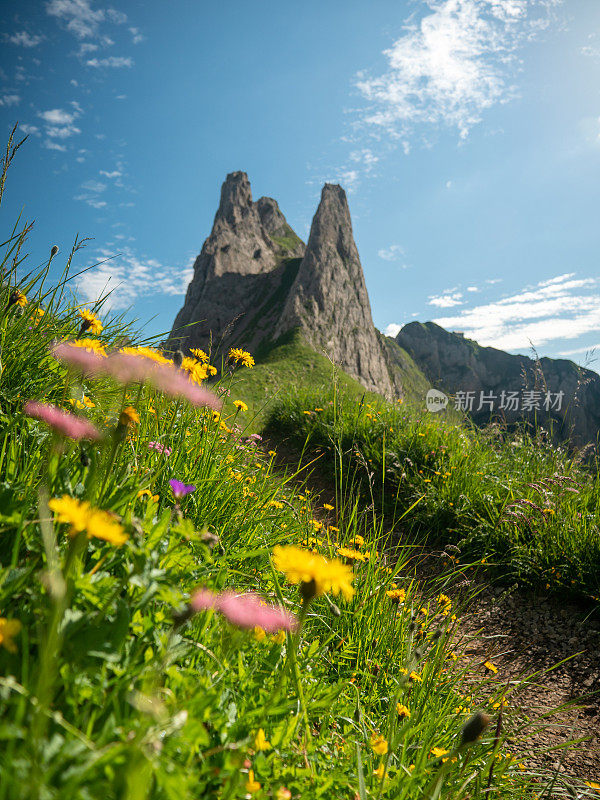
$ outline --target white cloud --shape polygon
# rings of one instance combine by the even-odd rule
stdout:
[[[404,250],[401,246],[397,244],[393,244],[387,248],[383,248],[378,250],[378,256],[382,259],[388,261],[397,261],[402,259],[404,255]]]
[[[78,128],[72,125],[57,127],[47,127],[46,132],[49,137],[54,138],[64,139],[81,133],[81,129]]]
[[[180,265],[166,266],[154,259],[141,258],[125,245],[122,255],[83,274],[77,280],[77,288],[87,303],[102,297],[108,291],[113,291],[105,304],[112,309],[120,310],[130,307],[138,298],[159,295],[179,296],[184,294],[193,275],[193,257],[183,270]],[[101,256],[111,255],[106,251],[101,251]]]
[[[89,54],[98,50],[99,49],[99,45],[89,42],[82,42],[77,52],[77,56],[81,58]]]
[[[39,136],[40,134],[38,126],[28,124],[24,124],[20,124],[19,129],[22,133],[28,136],[31,135]]]
[[[21,99],[19,95],[15,94],[8,95],[3,95],[0,99],[0,106],[6,106],[8,107],[19,104]]]
[[[96,209],[107,207],[107,202],[100,199],[100,195],[106,190],[107,186],[106,184],[95,180],[89,180],[81,184],[82,192],[74,197],[75,200],[87,203],[90,206]]]
[[[465,138],[473,126],[481,121],[484,112],[496,104],[510,99],[515,93],[512,82],[519,65],[517,53],[522,44],[533,39],[550,24],[553,12],[562,0],[423,0],[427,11],[418,22],[410,21],[405,27],[406,32],[384,51],[388,64],[386,72],[377,77],[370,77],[360,72],[355,85],[370,105],[362,114],[361,123],[400,138],[412,132],[417,125],[446,126],[457,129],[461,138]]]
[[[53,109],[41,112],[37,115],[47,123],[54,126],[64,126],[72,124],[77,115],[76,113],[68,112],[61,109]]]
[[[127,99],[127,95],[123,94],[119,94],[121,95],[117,95],[116,98],[118,100],[125,100]]]
[[[379,161],[379,157],[374,154],[370,148],[363,148],[363,149],[354,151],[350,153],[350,159],[354,162],[363,165],[366,173],[371,172],[376,163]]]
[[[137,44],[145,40],[145,37],[142,35],[137,27],[129,27],[129,31],[132,35],[132,40],[133,44]]]
[[[57,142],[50,140],[44,140],[43,146],[47,149],[55,151],[64,152],[67,150],[66,146],[58,144]]]
[[[121,172],[117,170],[111,171],[107,171],[101,170],[100,169],[99,174],[105,176],[105,177],[110,179],[114,179],[118,178],[122,176]]]
[[[474,286],[468,286],[466,289],[466,291],[474,293],[479,292],[479,291],[478,287]]]
[[[33,48],[38,46],[44,38],[42,35],[32,35],[25,31],[21,31],[17,32],[7,38],[12,44],[28,48]]]
[[[402,329],[403,325],[395,323],[391,323],[384,329],[384,335],[395,338],[401,329]]]
[[[600,331],[600,295],[595,293],[600,283],[596,278],[576,278],[574,273],[565,273],[527,288],[500,300],[463,310],[459,315],[434,319],[436,323],[447,329],[462,329],[468,338],[474,339],[481,344],[507,350],[527,349],[532,341],[536,348],[556,339],[572,339],[584,334]]]
[[[442,308],[448,308],[463,304],[462,297],[463,297],[462,293],[450,291],[438,296],[429,296],[429,305],[431,305]]]
[[[48,15],[56,17],[65,25],[67,30],[79,39],[96,37],[99,33],[100,24],[106,21],[116,24],[124,24],[127,20],[127,15],[114,9],[92,9],[90,0],[49,0],[46,4],[46,11]]]
[[[38,116],[45,122],[45,133],[51,139],[66,139],[81,133],[81,129],[74,124],[75,120],[82,114],[82,110],[78,103],[74,101],[70,103],[74,110],[70,111],[59,108],[38,112]],[[51,149],[59,150],[67,148],[60,148],[56,147]]]
[[[132,67],[134,63],[132,57],[125,57],[109,56],[101,59],[95,58],[87,60],[85,65],[95,68],[115,68]]]
[[[107,188],[106,184],[98,181],[92,180],[88,180],[82,184],[82,188],[88,191],[96,193],[102,193]]]
[[[447,180],[445,185],[447,189],[450,189],[452,186],[453,185],[451,180]]]

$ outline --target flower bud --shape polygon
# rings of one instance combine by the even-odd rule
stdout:
[[[490,716],[480,711],[478,711],[471,716],[464,725],[461,732],[461,745],[467,745],[476,742],[484,732],[488,726],[491,720]]]
[[[57,245],[53,245],[50,252],[50,259],[52,259],[57,255],[59,251],[59,247]]]
[[[181,367],[183,361],[184,355],[182,351],[178,349],[173,354],[173,363],[174,363],[176,367]]]

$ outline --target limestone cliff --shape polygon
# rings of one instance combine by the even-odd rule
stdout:
[[[303,338],[316,352],[323,353],[368,389],[390,396],[402,395],[400,374],[392,366],[373,322],[362,268],[353,236],[349,209],[345,193],[340,186],[325,184],[306,248],[287,223],[276,202],[264,197],[253,203],[248,177],[242,171],[229,174],[221,190],[221,200],[211,232],[195,262],[193,278],[188,288],[184,305],[175,321],[167,346],[188,350],[192,347],[223,349],[233,344],[254,351],[266,343],[273,343],[290,331],[299,329]]]
[[[265,307],[281,287],[291,282],[305,249],[302,242],[288,225],[275,200],[264,197],[253,203],[248,177],[244,172],[235,172],[228,175],[222,187],[220,203],[211,232],[194,264],[194,275],[188,287],[184,304],[175,320],[168,345],[186,350],[192,347],[219,349],[232,343],[254,349],[265,335],[272,331],[276,321],[272,316],[274,309]]]
[[[317,351],[324,352],[347,373],[361,382],[366,388],[389,395],[393,394],[394,387],[380,340],[374,327],[362,268],[353,236],[350,214],[345,193],[341,186],[326,184],[322,191],[321,200],[313,220],[305,254],[275,330],[276,338],[293,328],[301,328],[306,341]]]
[[[596,441],[600,427],[600,376],[567,360],[544,358],[535,360],[523,355],[514,355],[489,347],[483,347],[459,334],[449,332],[432,322],[424,323],[413,322],[403,326],[395,340],[411,357],[433,386],[458,399],[462,405],[471,406],[467,410],[476,423],[483,424],[493,419],[501,420],[510,425],[525,420],[550,430],[555,441],[569,440],[578,447]]]

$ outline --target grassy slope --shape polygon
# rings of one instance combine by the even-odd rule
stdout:
[[[291,332],[276,343],[258,353],[256,366],[250,370],[242,368],[237,371],[230,400],[241,399],[248,404],[249,410],[239,418],[245,424],[249,423],[252,430],[261,430],[270,411],[270,407],[279,395],[310,390],[316,396],[327,394],[335,374],[341,391],[351,400],[359,400],[364,396],[368,399],[380,399],[378,395],[367,392],[362,385],[339,369],[335,369],[329,360],[305,344],[298,332]]]
[[[583,468],[561,448],[552,446],[541,436],[535,439],[518,432],[510,434],[494,426],[484,429],[425,412],[422,405],[394,407],[381,401],[369,408],[338,403],[334,408],[323,402],[324,395],[307,392],[302,396],[282,396],[267,420],[267,430],[273,435],[285,435],[302,447],[308,438],[310,447],[328,450],[330,469],[341,458],[350,472],[355,472],[365,498],[375,496],[378,509],[392,518],[402,515],[403,532],[433,542],[459,544],[469,559],[484,558],[498,576],[562,594],[571,594],[597,604],[600,600],[600,481],[597,470]],[[324,406],[324,412],[307,418],[302,411],[318,401]]]

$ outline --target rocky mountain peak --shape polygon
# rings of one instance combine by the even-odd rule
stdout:
[[[220,202],[215,221],[221,220],[232,226],[237,225],[251,211],[253,206],[250,182],[246,173],[242,171],[235,171],[227,175],[226,179],[222,185],[221,192]]]
[[[324,184],[320,202],[313,220],[305,254],[289,294],[275,332],[275,338],[294,328],[300,328],[307,342],[318,352],[324,352],[345,371],[369,389],[391,395],[401,389],[392,382],[380,338],[373,325],[369,300],[362,268],[353,235],[349,208],[345,192],[340,185]]]
[[[228,175],[222,187],[220,204],[213,227],[194,266],[194,277],[188,288],[185,302],[175,321],[170,340],[182,348],[237,345],[252,350],[264,343],[273,343],[291,330],[299,330],[303,338],[316,352],[325,354],[368,389],[389,395],[402,393],[398,380],[393,378],[380,335],[374,328],[361,264],[354,240],[347,198],[341,186],[329,184],[324,186],[306,247],[290,227],[274,198],[262,197],[254,203],[246,172],[233,172]]]

